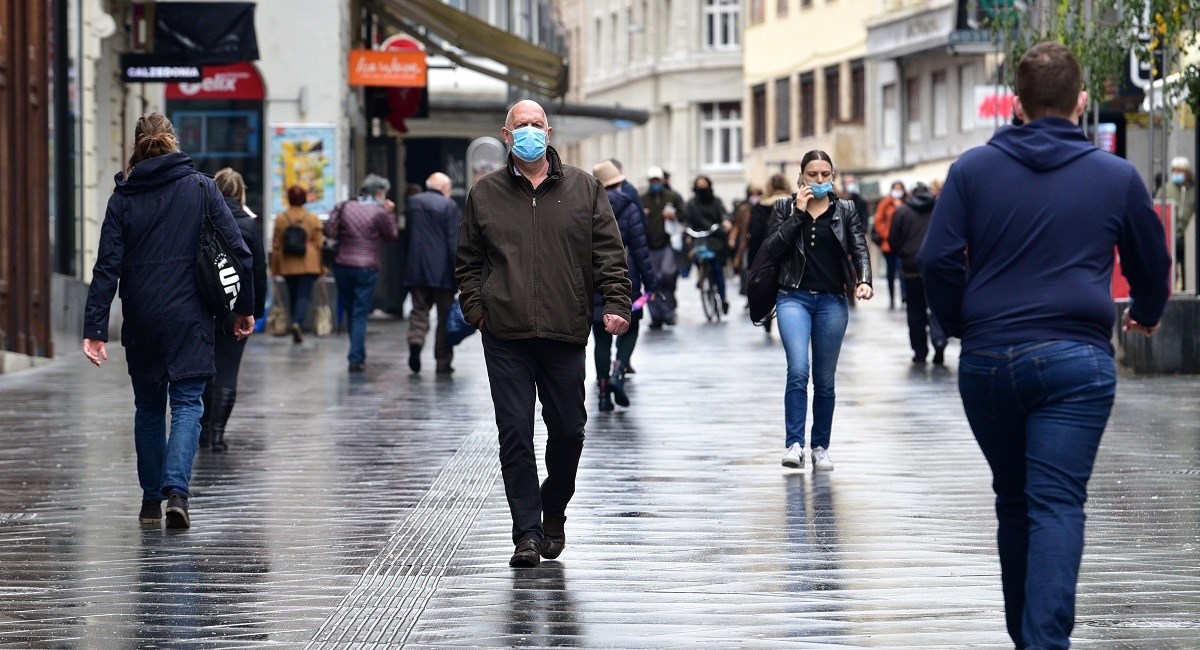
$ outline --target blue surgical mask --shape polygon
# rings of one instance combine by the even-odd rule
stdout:
[[[809,186],[813,193],[814,198],[821,198],[827,195],[832,190],[833,186],[832,182],[820,183],[811,183],[810,181]]]
[[[544,157],[547,147],[547,134],[543,130],[531,125],[519,128],[513,131],[513,142],[512,151],[517,157],[526,162],[534,162]]]
[[[649,187],[650,187],[650,192],[654,193],[658,193],[663,191],[664,187],[664,183],[651,183]]]
[[[1170,182],[1178,186],[1182,186],[1185,181],[1185,173],[1179,172],[1170,174]]]

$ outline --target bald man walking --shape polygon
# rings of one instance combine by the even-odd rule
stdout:
[[[548,145],[552,130],[543,108],[535,102],[525,99],[511,108],[501,133],[511,150],[506,165],[475,182],[467,199],[458,249],[457,276],[465,319],[480,328],[498,429],[502,473],[513,522],[514,553],[509,562],[513,567],[535,567],[541,558],[556,559],[565,547],[565,511],[573,494],[587,416],[584,404],[585,349],[591,330],[593,297],[600,294],[606,332],[623,335],[631,324],[631,290],[623,244],[614,215],[601,182],[583,170],[562,163],[556,151]],[[548,436],[545,455],[547,477],[539,486],[534,436],[535,399],[540,399]]]
[[[410,351],[409,366],[413,373],[419,373],[421,368],[421,354],[430,325],[429,315],[432,307],[436,305],[438,316],[434,353],[437,374],[448,374],[452,372],[453,348],[447,343],[446,326],[449,311],[455,296],[456,286],[454,275],[458,230],[462,213],[457,203],[450,198],[452,187],[450,177],[438,171],[426,180],[426,191],[408,198],[406,210],[409,245],[405,279],[413,303],[407,336]]]

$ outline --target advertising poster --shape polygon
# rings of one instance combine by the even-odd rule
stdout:
[[[331,124],[314,125],[272,125],[271,130],[271,156],[272,166],[270,208],[273,215],[283,211],[287,208],[286,189],[293,185],[299,185],[308,191],[308,200],[306,209],[321,216],[330,212],[337,202],[336,192],[336,126]]]

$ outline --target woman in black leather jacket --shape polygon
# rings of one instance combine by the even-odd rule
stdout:
[[[773,207],[767,236],[762,245],[765,253],[778,259],[777,276],[779,287],[776,316],[780,335],[787,355],[788,375],[785,396],[786,453],[781,464],[787,467],[802,468],[810,370],[809,347],[812,343],[811,373],[814,387],[811,453],[814,470],[831,471],[834,465],[828,453],[835,400],[834,382],[837,363],[848,320],[848,292],[853,291],[856,298],[868,301],[872,296],[870,256],[866,244],[862,219],[851,201],[839,200],[832,192],[833,162],[826,152],[814,149],[803,156],[796,197],[777,200]]]

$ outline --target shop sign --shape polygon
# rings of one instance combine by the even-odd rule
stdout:
[[[356,86],[408,87],[426,87],[426,53],[407,51],[350,50],[348,63],[349,85]]]
[[[120,55],[121,76],[123,81],[130,83],[193,82],[202,80],[202,72],[200,66],[180,61],[176,59],[148,54],[126,53]]]
[[[224,66],[203,66],[203,79],[195,82],[168,84],[166,91],[166,100],[263,100],[266,96],[265,85],[260,74],[252,63],[245,62]]]
[[[993,85],[976,85],[975,92],[976,128],[993,128],[1010,123],[1014,110],[1014,104],[1015,94],[1007,89]]]

